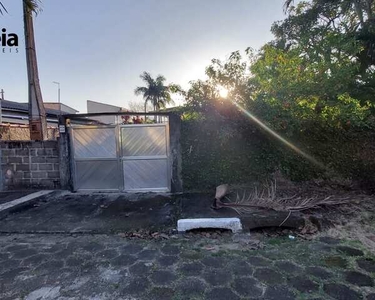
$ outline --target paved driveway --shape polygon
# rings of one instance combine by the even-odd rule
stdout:
[[[259,299],[375,299],[374,279],[375,275],[375,261],[372,255],[363,248],[361,244],[329,238],[317,239],[313,241],[290,240],[286,237],[266,238],[262,240],[264,248],[254,250],[255,240],[248,240],[248,245],[239,243],[229,235],[207,238],[200,236],[172,236],[167,240],[150,241],[146,240],[128,240],[115,235],[111,236],[103,235],[9,235],[0,237],[0,299],[7,299],[176,299],[210,299],[214,300]]]
[[[23,205],[0,219],[0,232],[7,233],[38,233],[47,232],[52,233],[75,232],[107,233],[129,231],[140,229],[157,230],[175,227],[177,220],[173,219],[178,209],[175,198],[167,195],[151,194],[88,193],[53,192]]]
[[[170,231],[176,228],[177,220],[181,218],[234,217],[239,217],[236,211],[225,208],[218,210],[211,209],[213,195],[201,193],[196,193],[179,195],[157,194],[91,193],[54,192],[26,203],[4,216],[0,217],[0,232],[5,233],[107,233],[129,232],[140,229],[154,231]],[[254,211],[245,216],[240,216],[244,228],[251,229],[259,227],[276,226],[283,222],[286,227],[298,228],[304,225],[304,218],[298,212],[291,215],[286,212],[267,211],[254,209]]]

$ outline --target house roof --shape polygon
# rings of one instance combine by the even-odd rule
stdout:
[[[57,105],[59,104],[63,107],[68,108],[75,111],[75,112],[79,112],[79,111],[63,103],[55,102],[44,102],[44,104],[57,104]]]
[[[1,100],[1,103],[2,109],[7,109],[9,110],[23,112],[28,113],[28,103],[23,103],[6,100]],[[45,108],[47,116],[48,115],[52,115],[56,116],[61,114],[64,115],[69,113],[52,109]]]

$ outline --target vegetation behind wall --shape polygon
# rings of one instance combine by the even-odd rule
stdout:
[[[296,132],[288,139],[295,145],[312,156],[326,167],[325,169],[320,168],[271,136],[248,119],[237,120],[183,120],[182,125],[181,139],[182,149],[182,166],[184,190],[200,190],[209,189],[223,183],[238,184],[264,180],[271,177],[275,171],[279,171],[287,178],[294,181],[301,181],[315,179],[349,179],[360,182],[364,188],[370,188],[374,186],[375,172],[375,134],[371,131],[359,131],[351,130],[343,132],[342,130],[324,128],[316,124],[306,124],[305,129]]]

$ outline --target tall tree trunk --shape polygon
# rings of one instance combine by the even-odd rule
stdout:
[[[26,56],[28,79],[28,92],[29,116],[30,136],[31,140],[42,140],[47,139],[47,130],[46,115],[42,97],[39,79],[36,52],[32,11],[29,11],[24,0],[23,0],[24,22],[24,27],[26,51]]]

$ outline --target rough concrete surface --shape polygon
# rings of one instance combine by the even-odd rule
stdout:
[[[230,218],[240,217],[243,229],[247,230],[262,227],[277,227],[284,221],[283,227],[296,228],[304,227],[305,218],[299,214],[292,214],[288,217],[288,212],[283,212],[256,210],[245,216],[240,216],[233,210],[227,208],[218,210],[211,209],[212,195],[199,193],[191,194],[175,195],[151,193],[144,194],[104,193],[73,193],[61,191],[37,199],[5,216],[0,215],[0,232],[16,233],[53,232],[75,232],[108,233],[130,231],[140,229],[169,231],[177,228],[177,219],[188,218]]]
[[[6,203],[17,199],[25,196],[34,192],[35,191],[4,191],[0,192],[0,204]]]
[[[175,199],[167,195],[151,194],[89,193],[91,194],[79,193],[55,192],[55,193],[41,197],[37,200],[16,210],[0,219],[0,232],[15,233],[23,233],[48,232],[52,233],[65,232],[81,232],[102,233],[121,232],[139,229],[151,229],[173,228],[177,221],[172,219],[177,208],[175,204]]]
[[[36,199],[45,195],[52,193],[52,191],[48,191],[44,190],[45,191],[40,191],[28,194],[13,200],[12,201],[8,201],[4,203],[0,203],[0,213],[4,213],[4,212],[12,210],[14,208],[19,207]]]

